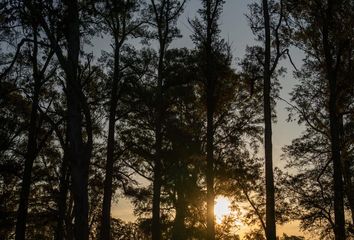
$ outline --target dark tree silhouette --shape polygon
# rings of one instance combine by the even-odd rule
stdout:
[[[296,2],[288,1],[290,13],[295,21],[293,28],[299,37],[295,43],[301,46],[309,57],[316,57],[315,64],[326,82],[327,96],[326,100],[328,113],[331,160],[333,165],[333,194],[334,216],[334,229],[335,239],[346,239],[345,226],[344,199],[343,178],[345,169],[343,165],[345,161],[341,155],[341,137],[342,113],[340,105],[346,101],[341,98],[340,86],[344,86],[341,80],[341,67],[344,71],[345,61],[345,49],[352,41],[352,32],[337,26],[345,26],[347,18],[352,18],[352,12],[347,8],[353,5],[346,1],[330,1],[309,3],[305,2]],[[315,27],[308,34],[302,35],[303,32],[310,29],[311,27]],[[306,28],[301,29],[305,21],[308,24]]]
[[[352,0],[258,0],[248,4],[250,12],[246,16],[255,39],[255,46],[247,46],[242,60],[233,57],[233,46],[223,39],[224,23],[230,16],[222,16],[223,8],[238,1],[206,0],[194,2],[183,0],[89,0],[85,1],[71,0],[2,0],[0,4],[0,239],[69,239],[103,239],[203,240],[252,239],[303,239],[297,236],[276,236],[276,225],[299,220],[299,228],[322,239],[342,240],[352,238],[354,231],[354,86],[353,82],[354,8]],[[302,126],[305,131],[282,149],[287,162],[285,166],[273,156],[272,134],[278,100],[289,104],[289,126]],[[294,68],[294,79],[299,81],[290,94],[282,99],[280,81],[285,75],[285,57]],[[121,198],[132,201],[135,220],[128,222],[116,216],[126,213]],[[226,199],[230,200],[230,211],[221,219],[213,206]],[[296,47],[304,57],[300,70],[296,68],[290,54]],[[199,8],[186,27],[183,12],[187,5]],[[176,41],[186,31],[190,31],[193,44],[180,47],[187,39]],[[242,34],[236,25],[235,34]]]
[[[275,198],[274,179],[273,175],[272,132],[272,127],[271,98],[270,94],[271,90],[271,38],[270,17],[268,4],[268,0],[262,0],[263,11],[264,21],[265,41],[264,64],[264,70],[263,74],[264,86],[263,95],[264,93],[264,111],[265,133],[264,137],[265,159],[266,197],[266,234],[267,240],[275,240],[276,238],[275,208]]]
[[[206,116],[207,120],[206,147],[207,156],[206,157],[207,163],[206,172],[207,194],[207,239],[211,240],[215,239],[214,200],[215,202],[214,185],[214,130],[215,94],[215,89],[217,78],[217,73],[215,70],[215,65],[217,61],[215,51],[216,44],[218,44],[218,36],[219,32],[218,19],[219,19],[224,1],[220,0],[206,0],[202,2],[202,7],[199,12],[201,18],[200,20],[196,19],[191,22],[195,32],[193,37],[195,42],[202,52],[203,62],[203,70],[206,100],[206,109],[207,107]]]
[[[141,21],[131,19],[134,17],[134,13],[138,11],[138,7],[139,1],[106,1],[104,6],[99,6],[98,15],[102,18],[104,27],[103,29],[107,28],[109,33],[113,39],[113,59],[114,57],[113,71],[110,88],[111,88],[109,108],[107,147],[107,157],[105,170],[104,193],[102,209],[101,235],[101,239],[111,239],[110,235],[111,209],[111,204],[113,192],[113,187],[112,183],[115,158],[115,130],[116,126],[119,96],[121,95],[122,89],[121,83],[122,75],[121,52],[127,41],[130,36],[137,33],[142,23]]]
[[[257,3],[250,5],[251,13],[249,19],[252,31],[263,44],[263,47],[258,47],[250,48],[249,51],[253,51],[256,56],[258,63],[261,67],[260,71],[262,71],[263,87],[264,128],[264,143],[265,165],[266,206],[266,218],[265,222],[266,230],[266,236],[268,240],[275,240],[276,238],[275,194],[273,166],[272,126],[272,97],[276,97],[272,93],[274,86],[271,81],[275,78],[277,74],[276,70],[279,64],[279,60],[288,52],[286,39],[281,39],[281,34],[283,23],[283,5],[282,1],[274,1],[262,0],[261,6]],[[251,78],[251,87],[258,78]]]
[[[32,170],[34,161],[37,157],[41,147],[40,141],[38,141],[38,133],[40,126],[38,119],[39,117],[39,109],[40,94],[41,88],[44,82],[44,75],[46,71],[48,64],[45,64],[43,68],[40,68],[38,64],[38,54],[39,49],[38,38],[38,25],[35,23],[36,19],[32,19],[32,25],[31,27],[33,35],[33,51],[31,57],[32,61],[33,90],[32,102],[31,107],[30,120],[28,128],[28,134],[27,149],[25,155],[25,163],[23,176],[22,181],[19,206],[17,215],[16,230],[16,240],[25,239],[26,225],[28,209],[28,200],[30,192]],[[50,55],[47,61],[49,62],[51,57]]]
[[[153,17],[150,21],[153,25],[156,31],[155,35],[159,45],[158,55],[157,78],[157,86],[155,102],[155,149],[153,193],[152,226],[152,239],[157,240],[161,239],[160,206],[161,197],[162,175],[163,166],[161,153],[163,137],[162,127],[163,129],[164,107],[164,99],[163,95],[164,79],[164,61],[166,50],[173,39],[177,36],[178,32],[176,25],[177,19],[182,12],[185,4],[185,0],[158,0],[160,1],[151,0],[150,10]]]
[[[89,163],[91,156],[93,136],[92,135],[92,127],[90,111],[80,83],[78,71],[79,65],[80,43],[82,36],[80,36],[80,15],[79,17],[80,7],[78,1],[64,1],[62,10],[60,5],[56,5],[53,3],[32,3],[28,6],[33,16],[39,16],[39,22],[51,45],[61,66],[65,73],[66,78],[65,80],[66,84],[68,133],[68,157],[70,160],[71,175],[74,200],[75,222],[75,238],[79,239],[88,239],[89,235],[88,214],[88,173]],[[42,15],[46,12],[51,12],[56,11],[61,14],[62,19],[56,19],[57,23],[53,21],[52,16]],[[82,113],[84,113],[85,119],[85,127],[88,141],[84,142],[83,131],[83,122]],[[61,32],[54,32],[53,29],[59,29],[57,25],[60,21],[64,26]],[[66,56],[63,48],[60,43],[63,39],[66,43]]]

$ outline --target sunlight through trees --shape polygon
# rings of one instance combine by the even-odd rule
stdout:
[[[284,240],[348,240],[354,238],[354,0],[87,0],[0,0],[0,240]]]

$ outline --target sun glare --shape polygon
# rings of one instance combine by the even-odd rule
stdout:
[[[227,216],[231,215],[231,211],[230,207],[231,203],[230,202],[227,198],[220,196],[221,197],[217,197],[215,201],[214,212],[216,218],[216,222],[219,224],[221,224],[224,217]]]

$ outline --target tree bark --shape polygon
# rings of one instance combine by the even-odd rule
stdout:
[[[107,144],[107,149],[106,172],[104,184],[104,193],[102,209],[101,232],[101,240],[107,240],[111,239],[111,201],[113,192],[112,191],[112,181],[113,177],[114,157],[115,135],[116,111],[118,101],[118,84],[120,79],[119,74],[120,51],[118,42],[116,39],[115,43],[114,56],[114,71],[111,96],[109,115],[109,124]]]
[[[271,92],[271,44],[270,23],[270,19],[268,5],[268,0],[263,0],[264,29],[265,31],[265,47],[264,70],[264,82],[263,86],[264,108],[264,117],[265,127],[264,140],[265,162],[266,193],[266,234],[267,240],[276,240],[276,234],[275,211],[275,195],[273,170],[272,147],[272,121],[271,98],[270,94]]]

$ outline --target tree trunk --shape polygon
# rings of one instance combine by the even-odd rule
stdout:
[[[162,161],[161,157],[162,139],[162,130],[163,108],[163,94],[162,90],[163,78],[163,69],[165,50],[165,43],[161,38],[160,41],[159,61],[158,66],[158,80],[156,104],[156,114],[155,137],[156,140],[155,145],[155,158],[154,165],[153,194],[153,198],[152,221],[152,240],[161,240],[161,231],[160,208],[161,197],[162,175]]]
[[[115,135],[116,111],[118,100],[118,94],[119,72],[119,63],[120,59],[119,46],[118,41],[115,41],[114,58],[114,68],[111,98],[109,116],[109,124],[107,146],[107,151],[106,174],[104,184],[104,193],[102,209],[101,232],[101,240],[107,240],[111,239],[111,211],[112,187],[113,170],[114,162],[114,157]]]
[[[351,219],[353,226],[354,224],[354,189],[352,181],[351,170],[350,172],[351,167],[350,160],[346,158],[347,159],[343,159],[343,168],[342,166],[343,172],[344,181],[345,191],[346,195],[348,200],[349,206],[351,213]]]
[[[34,160],[36,159],[38,153],[37,138],[38,126],[37,125],[39,102],[39,93],[41,85],[41,80],[39,75],[37,59],[38,50],[37,35],[37,30],[35,26],[33,31],[34,40],[32,62],[33,66],[33,70],[34,90],[31,111],[30,121],[28,131],[28,139],[26,152],[25,157],[25,164],[22,182],[21,187],[19,208],[18,208],[15,234],[16,234],[15,240],[24,240],[26,231],[26,224],[28,212],[28,204],[30,191],[31,181],[31,177]]]
[[[75,224],[74,235],[76,239],[88,240],[88,172],[90,153],[90,146],[84,144],[83,140],[82,131],[83,122],[82,117],[82,92],[81,85],[78,78],[78,70],[80,46],[80,34],[79,11],[78,1],[76,0],[64,1],[67,6],[66,26],[67,52],[68,53],[65,71],[66,72],[67,94],[68,127],[69,131],[69,141],[68,152],[71,164],[72,187],[72,191],[74,199],[74,206]]]
[[[34,96],[34,100],[32,104],[31,116],[29,133],[29,137],[26,154],[25,161],[25,167],[22,182],[20,197],[20,201],[18,210],[17,214],[16,233],[16,240],[25,240],[26,224],[28,212],[28,204],[30,191],[31,181],[31,175],[34,161],[36,157],[36,150],[37,146],[36,139],[36,126],[38,114],[37,115],[38,103],[38,96],[36,93]]]
[[[336,0],[328,0],[325,20],[322,27],[322,42],[326,65],[326,74],[329,90],[329,105],[330,129],[332,162],[333,164],[334,202],[335,226],[334,231],[336,240],[345,240],[345,220],[344,211],[343,188],[343,179],[341,160],[339,119],[337,105],[337,93],[338,89],[337,80],[337,69],[335,65],[340,65],[340,56],[337,57],[336,64],[331,52],[329,36],[330,32],[329,27],[333,25],[332,18],[334,14],[334,11]]]
[[[348,152],[346,148],[345,147],[342,151],[341,157],[342,163],[343,178],[344,184],[344,191],[347,198],[351,214],[351,219],[353,226],[354,224],[354,187],[352,182],[352,178],[351,167],[352,166],[350,156],[348,156]],[[339,118],[340,132],[340,142],[345,141],[343,138],[345,137],[344,128],[343,118],[343,114],[341,114]]]
[[[213,143],[214,139],[213,132],[214,127],[213,116],[213,106],[214,104],[212,94],[213,91],[210,88],[208,92],[207,109],[207,170],[206,174],[207,186],[207,240],[215,240],[215,228],[214,203],[215,199],[214,190],[214,164],[213,151],[214,147]]]
[[[155,110],[154,114],[155,122],[155,144],[154,148],[155,150],[153,166],[153,192],[152,215],[152,240],[161,240],[161,223],[160,214],[161,194],[161,190],[163,178],[163,160],[162,155],[163,133],[163,121],[165,109],[164,110],[163,93],[163,86],[165,53],[170,42],[176,36],[170,24],[174,25],[179,15],[183,8],[184,2],[178,7],[177,1],[165,0],[161,0],[159,6],[156,5],[155,0],[151,0],[151,5],[157,30],[157,38],[159,42],[159,55],[157,79],[157,92],[155,100]]]
[[[206,56],[206,90],[207,124],[207,165],[206,173],[207,191],[207,240],[215,240],[215,222],[214,207],[215,203],[214,184],[214,153],[213,155],[214,147],[214,102],[215,74],[213,69],[212,58],[213,60],[212,51],[212,37],[213,21],[211,7],[211,1],[209,0],[207,2],[207,29]]]
[[[266,234],[267,240],[275,240],[276,238],[275,208],[275,197],[273,169],[272,148],[272,121],[271,98],[270,94],[271,92],[271,73],[270,69],[271,65],[271,44],[270,23],[270,19],[268,5],[268,0],[263,0],[263,12],[264,18],[265,38],[265,42],[264,77],[263,93],[264,101],[264,111],[265,133],[264,137],[265,165],[266,191]]]
[[[176,189],[177,191],[176,210],[176,214],[175,218],[173,231],[172,240],[184,240],[187,238],[186,234],[185,223],[184,225],[185,219],[186,209],[185,190],[184,192],[185,184],[184,179],[185,175],[184,171],[177,175]],[[178,166],[180,170],[184,169],[187,167],[182,163],[181,159],[180,161],[178,161],[179,166]]]
[[[345,240],[345,223],[344,212],[343,187],[341,157],[339,139],[338,118],[337,114],[336,105],[337,100],[336,99],[336,82],[335,78],[330,77],[329,83],[330,85],[330,97],[329,101],[330,115],[330,125],[331,145],[331,149],[333,166],[334,172],[333,171],[334,186],[334,201],[335,223],[335,227],[334,231],[336,240]]]

